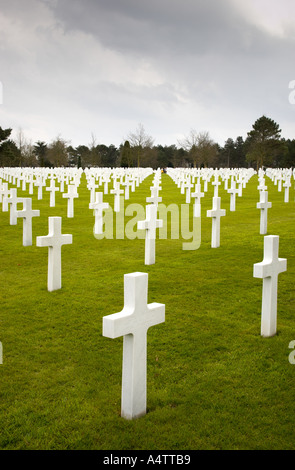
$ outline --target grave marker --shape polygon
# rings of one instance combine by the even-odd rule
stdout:
[[[211,246],[212,248],[216,248],[220,246],[220,217],[227,215],[226,214],[226,210],[220,208],[221,202],[221,198],[219,197],[213,197],[213,206],[212,210],[207,210],[207,217],[212,217],[212,225]]]
[[[74,216],[74,198],[78,198],[79,196],[77,192],[77,190],[76,185],[72,184],[68,185],[68,193],[61,194],[63,198],[67,198],[67,217],[69,218],[73,218]]]
[[[260,201],[261,202],[257,203],[257,208],[261,210],[260,215],[260,234],[266,234],[267,232],[268,209],[272,207],[272,203],[268,201],[268,192],[266,191],[260,191]]]
[[[117,338],[123,336],[123,357],[122,380],[121,405],[121,416],[126,419],[134,419],[146,414],[146,407],[147,385],[146,381],[147,357],[147,330],[152,326],[165,322],[165,305],[157,303],[147,304],[148,290],[148,274],[135,272],[135,273],[124,275],[124,307],[121,312],[103,317],[103,336],[111,338]]]
[[[110,191],[111,194],[114,194],[114,212],[120,212],[120,195],[125,193],[123,189],[120,189],[120,184],[116,182],[115,186],[113,187],[115,188]]]
[[[16,217],[19,218],[23,218],[23,246],[31,246],[32,244],[32,218],[40,216],[40,210],[32,210],[32,198],[22,198],[21,200],[23,203],[23,210],[17,211],[16,212]]]
[[[59,188],[55,186],[55,180],[51,174],[51,178],[52,178],[50,182],[50,186],[46,188],[47,189],[45,190],[50,192],[50,207],[55,207],[55,192],[60,190],[59,189]]]
[[[236,194],[240,193],[238,188],[236,188],[236,181],[232,179],[231,182],[231,188],[227,190],[230,195],[230,211],[235,211],[236,209]]]
[[[10,204],[10,225],[17,225],[17,218],[16,214],[17,208],[17,203],[22,201],[17,196],[17,190],[16,188],[12,188],[9,192],[9,197],[4,198],[3,201],[3,205],[2,210],[6,212],[6,206],[8,211],[8,207]]]
[[[194,205],[194,209],[193,216],[196,217],[201,217],[201,198],[204,197],[204,192],[201,192],[201,185],[202,184],[198,183],[196,184],[195,185],[195,190],[191,195],[191,197],[195,199]]]
[[[287,260],[278,257],[279,249],[279,236],[270,235],[264,237],[264,257],[262,262],[254,264],[253,276],[257,278],[263,278],[262,306],[261,315],[261,335],[265,337],[275,336],[277,329],[277,295],[278,275],[287,270]]]
[[[142,221],[138,221],[137,225],[139,230],[146,230],[145,243],[145,264],[148,265],[155,264],[155,250],[156,228],[162,228],[163,224],[163,220],[157,220],[157,207],[154,203],[146,206],[146,220]]]
[[[104,203],[103,200],[103,192],[97,192],[95,198],[95,202],[93,203],[89,203],[89,208],[94,210],[95,220],[94,230],[94,234],[98,235],[103,233],[103,219],[102,215],[104,210],[108,209],[110,207],[108,203]]]
[[[49,228],[49,232],[47,236],[38,236],[36,239],[36,245],[39,247],[48,247],[48,278],[47,283],[48,291],[53,291],[61,288],[61,249],[62,245],[68,244],[72,244],[72,235],[66,234],[61,234],[62,218],[60,217],[49,217],[48,220]]]

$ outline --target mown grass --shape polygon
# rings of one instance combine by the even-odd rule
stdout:
[[[90,196],[84,175],[79,190],[79,199],[75,200],[75,218],[68,219],[65,199],[57,192],[55,208],[49,208],[49,193],[44,191],[43,199],[38,202],[36,188],[33,197],[33,209],[40,209],[41,217],[33,219],[33,247],[22,247],[22,223],[19,218],[17,226],[9,226],[9,214],[0,211],[1,258],[0,340],[3,346],[3,363],[0,368],[1,449],[125,449],[174,450],[183,449],[294,449],[293,429],[295,422],[294,378],[295,366],[288,362],[289,342],[295,339],[294,264],[294,223],[295,219],[294,184],[290,192],[290,203],[284,203],[284,197],[267,177],[269,200],[273,203],[269,213],[268,234],[280,235],[280,256],[288,259],[288,271],[279,275],[278,316],[278,333],[274,338],[260,337],[260,320],[262,280],[253,278],[253,264],[263,260],[263,236],[259,234],[258,183],[255,174],[237,199],[235,212],[229,212],[229,196],[222,188],[219,192],[226,215],[221,221],[221,247],[211,249],[211,219],[206,217],[206,209],[211,209],[213,192],[211,185],[202,201],[202,240],[199,250],[182,251],[182,243],[187,240],[157,239],[156,244],[156,265],[144,266],[144,239],[98,240],[93,236],[94,213],[88,208]],[[148,333],[148,408],[146,416],[134,421],[126,421],[120,417],[122,338],[111,340],[102,336],[102,317],[123,309],[123,274],[136,271],[149,272],[149,301],[166,304],[166,322],[150,329]],[[62,247],[62,290],[47,292],[47,249],[36,247],[35,236],[48,234],[48,216],[63,216],[62,231],[73,235],[73,244]],[[163,175],[161,196],[164,204],[185,204],[185,198],[168,175]],[[129,203],[144,203],[150,192],[150,175],[131,195]],[[103,198],[113,206],[113,196],[108,195]],[[19,189],[18,196],[30,196]]]

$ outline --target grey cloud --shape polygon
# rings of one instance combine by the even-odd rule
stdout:
[[[267,44],[263,44],[263,36],[254,26],[249,26],[229,2],[225,0],[203,0],[199,1],[191,0],[151,0],[147,2],[132,0],[83,0],[57,0],[54,10],[58,18],[62,20],[66,29],[74,29],[87,31],[95,36],[107,47],[113,48],[119,51],[137,54],[147,53],[151,57],[164,54],[177,55],[203,55],[209,52],[220,52],[227,53],[229,50],[247,54],[249,49],[253,50],[262,45],[263,50],[267,49]]]
[[[230,0],[148,0],[29,0],[25,2],[18,0],[0,1],[1,12],[9,23],[1,37],[0,52],[1,80],[4,84],[5,102],[9,105],[10,115],[17,116],[19,125],[25,127],[27,112],[41,122],[51,123],[54,130],[59,127],[61,132],[71,129],[75,138],[80,125],[91,132],[96,122],[102,134],[114,136],[110,142],[117,143],[122,134],[121,129],[139,122],[148,123],[161,143],[161,133],[168,135],[188,131],[190,127],[212,130],[212,134],[235,137],[236,127],[250,126],[261,114],[267,114],[276,119],[292,122],[294,116],[288,102],[288,82],[294,78],[293,67],[294,35],[279,38],[259,29],[242,16]],[[117,125],[112,129],[112,120]],[[10,28],[13,23],[17,29]]]

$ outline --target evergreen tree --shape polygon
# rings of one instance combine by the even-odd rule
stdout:
[[[246,157],[248,162],[257,164],[257,169],[263,167],[264,165],[269,166],[273,164],[273,159],[283,151],[283,144],[280,137],[281,130],[276,122],[269,118],[263,115],[263,116],[254,122],[253,128],[248,134],[248,141],[249,149]]]
[[[120,166],[123,167],[128,167],[128,168],[132,166],[132,155],[131,150],[130,143],[127,139],[122,147],[121,145],[120,151],[121,157],[121,161]]]
[[[47,150],[47,145],[45,142],[37,141],[35,145],[34,146],[34,152],[38,160],[39,166],[42,167],[48,166],[48,161],[46,158]]]

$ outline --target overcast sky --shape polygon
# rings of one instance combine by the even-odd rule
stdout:
[[[208,131],[212,139],[222,146],[227,138],[246,137],[255,121],[264,114],[277,122],[281,128],[283,137],[294,139],[295,104],[289,103],[289,84],[295,77],[295,0],[30,0],[0,0],[0,81],[2,85],[2,100],[0,87],[0,127],[14,129],[13,138],[21,127],[26,139],[34,143],[39,140],[49,143],[59,135],[74,146],[89,145],[94,137],[97,144],[119,145],[142,123],[147,134],[153,137],[156,145],[177,145],[179,139],[189,134],[190,130]]]

